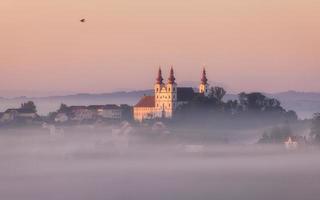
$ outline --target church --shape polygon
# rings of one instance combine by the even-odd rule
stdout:
[[[198,92],[195,92],[192,87],[178,87],[178,84],[176,82],[173,69],[171,66],[169,77],[167,83],[164,83],[163,80],[161,68],[160,67],[158,73],[154,87],[154,96],[143,96],[138,103],[133,107],[134,120],[141,122],[145,120],[159,118],[172,118],[177,108],[182,105],[187,103],[193,99],[195,95],[199,95],[199,94],[207,96],[209,87],[208,80],[206,76],[206,71],[203,69],[201,81]]]

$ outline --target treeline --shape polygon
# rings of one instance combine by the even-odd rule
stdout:
[[[174,117],[175,121],[179,122],[180,121],[207,122],[211,122],[215,120],[228,119],[232,119],[233,121],[240,120],[248,120],[268,122],[285,121],[296,121],[298,118],[296,112],[291,110],[287,111],[281,105],[280,101],[274,98],[270,98],[259,92],[247,93],[243,92],[238,95],[238,99],[225,101],[223,99],[226,93],[224,89],[220,87],[211,87],[209,91],[209,95],[205,96],[200,94],[195,96],[190,102],[181,106],[177,111]]]

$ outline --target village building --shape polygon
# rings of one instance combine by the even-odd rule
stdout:
[[[85,106],[71,106],[69,107],[70,119],[73,121],[79,121],[92,120],[94,116],[94,112],[93,112],[90,110]]]
[[[5,123],[12,122],[18,120],[24,121],[28,122],[33,120],[37,118],[38,116],[36,112],[34,110],[30,109],[18,108],[20,109],[8,109],[3,113],[1,117],[0,122]]]
[[[298,146],[298,142],[291,137],[290,137],[284,142],[286,149],[290,149],[288,150],[292,149],[296,149]]]
[[[54,119],[55,122],[62,123],[67,122],[69,119],[68,115],[66,113],[60,112],[59,114],[58,112]]]
[[[175,80],[174,71],[171,66],[169,78],[166,84],[163,81],[162,72],[160,67],[158,73],[154,87],[154,96],[143,96],[140,100],[134,107],[133,114],[135,120],[141,122],[144,120],[159,118],[172,118],[172,117],[179,106],[187,103],[193,99],[195,95],[208,95],[208,90],[209,86],[207,77],[205,69],[203,69],[201,82],[198,92],[195,92],[192,87],[179,87]]]
[[[105,105],[94,105],[88,106],[88,109],[92,111],[98,117],[102,117],[100,118],[107,119],[120,120],[122,117],[122,110],[120,106],[113,104],[109,104]]]
[[[120,106],[113,104],[108,104],[106,105],[101,105],[79,106],[71,106],[62,111],[59,111],[54,118],[54,121],[59,123],[63,123],[69,121],[90,121],[100,119],[107,119],[118,120],[122,119],[122,109]]]

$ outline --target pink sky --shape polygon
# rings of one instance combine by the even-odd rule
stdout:
[[[170,64],[174,65],[178,82],[199,81],[203,63],[207,66],[208,78],[213,82],[221,83],[232,92],[256,90],[270,92],[282,91],[291,89],[305,91],[320,91],[320,1],[316,0],[188,0],[163,0],[159,1],[145,0],[32,0],[25,1],[16,0],[2,0],[0,8],[0,21],[1,27],[0,36],[0,91],[6,90],[19,91],[23,90],[40,91],[106,92],[123,88],[134,89],[151,88],[159,65],[163,66],[163,70],[168,73]],[[87,23],[79,23],[80,18],[87,18]]]

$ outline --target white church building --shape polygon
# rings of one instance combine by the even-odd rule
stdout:
[[[164,83],[163,80],[161,68],[159,68],[158,74],[154,88],[154,96],[143,96],[140,100],[134,107],[133,112],[135,120],[142,122],[143,120],[159,118],[171,118],[174,114],[176,109],[180,106],[192,100],[194,96],[200,94],[204,95],[208,95],[209,84],[206,75],[205,69],[203,69],[201,83],[199,86],[199,92],[194,92],[193,87],[179,87],[175,81],[174,71],[171,66],[169,77],[167,83]]]

